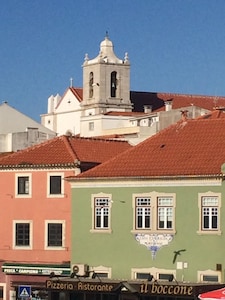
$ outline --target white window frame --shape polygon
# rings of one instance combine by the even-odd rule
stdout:
[[[219,283],[222,283],[222,276],[220,271],[216,271],[208,269],[209,270],[199,271],[197,273],[197,278],[198,282],[207,283],[205,282],[213,284]],[[203,276],[216,276],[218,277],[218,281],[217,282],[215,281],[203,281]]]
[[[65,229],[66,221],[64,220],[45,220],[45,250],[65,250]],[[62,246],[48,246],[48,224],[61,224],[62,226]]]
[[[47,175],[47,198],[63,198],[65,196],[64,191],[64,179],[63,181],[64,176],[64,172],[48,172]],[[53,176],[61,176],[61,194],[50,194],[50,177]]]
[[[6,300],[6,284],[4,283],[0,283],[0,287],[4,288],[3,289],[3,300]]]
[[[199,229],[197,232],[197,233],[202,235],[203,234],[221,235],[220,220],[221,201],[221,193],[217,193],[209,191],[210,192],[204,193],[199,193],[198,195],[198,199],[199,217]],[[203,217],[202,210],[202,198],[205,197],[216,197],[218,200],[218,205],[214,207],[217,207],[217,222],[218,226],[217,229],[210,229],[212,228],[207,229],[203,229],[202,222],[203,222],[202,217]],[[208,206],[211,207],[213,206]],[[205,207],[207,207],[206,205]]]
[[[112,232],[111,225],[111,218],[112,200],[112,196],[111,194],[99,193],[97,194],[92,194],[91,200],[92,216],[92,227],[90,231],[90,232],[103,233],[110,233]],[[109,211],[108,212],[108,228],[95,228],[95,220],[96,216],[95,211],[95,199],[98,198],[107,198],[108,200],[108,206],[107,206]]]
[[[92,276],[92,272],[93,274],[94,272],[98,274],[102,274],[101,273],[109,275],[107,277],[107,279],[110,279],[112,275],[112,268],[110,267],[105,267],[101,265],[101,266],[91,267],[90,266],[89,271]],[[101,277],[100,275],[99,277]]]
[[[152,201],[151,197],[146,197],[140,196],[142,197],[135,197],[135,218],[136,218],[135,222],[135,226],[136,230],[151,230],[152,208]],[[139,219],[140,216],[141,220],[142,226],[138,227]],[[146,218],[150,218],[150,221],[147,221]],[[138,201],[141,204],[137,205]]]
[[[173,219],[174,211],[173,202],[173,198],[169,196],[170,197],[165,196],[161,197],[157,197],[157,229],[162,230],[169,230],[173,227]],[[171,221],[172,225],[172,227],[170,227],[168,226],[169,220]],[[163,204],[159,204],[159,201],[160,199],[165,202]],[[162,220],[161,222],[165,225],[162,227],[160,227],[160,220]],[[172,202],[169,201],[172,200]]]
[[[159,275],[162,274],[164,274],[173,275],[175,279],[176,277],[176,270],[172,269],[161,269],[153,267],[151,268],[132,268],[131,271],[131,276],[132,280],[142,280],[143,282],[143,279],[137,279],[137,273],[150,274],[153,276],[153,282],[154,280],[161,281],[166,281],[164,280],[159,279]]]
[[[13,231],[12,229],[13,235],[13,249],[24,250],[29,250],[33,249],[33,221],[31,220],[13,220]],[[29,229],[30,233],[29,240],[30,244],[27,246],[20,246],[16,245],[16,224],[22,224],[25,223],[29,223]]]
[[[175,234],[176,232],[175,216],[176,206],[176,194],[174,193],[160,193],[153,191],[154,192],[147,193],[133,194],[132,196],[133,218],[133,229],[130,231],[133,233],[164,233]],[[137,228],[136,223],[136,199],[139,198],[150,198],[150,209],[151,213],[150,218],[150,228]],[[159,228],[159,224],[158,205],[158,199],[161,198],[172,198],[172,205],[168,206],[172,208],[172,228]],[[165,207],[167,206],[163,206],[161,207]]]
[[[15,197],[18,198],[31,198],[32,196],[32,174],[30,173],[16,173],[15,176]],[[29,192],[26,194],[19,194],[18,191],[19,187],[18,184],[18,178],[20,178],[21,177],[28,177],[29,183]]]

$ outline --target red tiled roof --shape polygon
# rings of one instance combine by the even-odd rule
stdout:
[[[112,178],[153,177],[200,176],[211,175],[215,176],[221,173],[221,166],[225,161],[225,119],[214,119],[210,120],[204,119],[181,121],[165,129],[129,150],[90,170],[79,175],[78,178]]]
[[[216,119],[221,118],[219,119],[225,118],[225,111],[222,109],[223,110],[217,109],[213,111],[212,111],[207,114],[200,117],[198,118],[201,119]]]
[[[164,101],[164,102],[171,101],[172,103],[172,109],[178,109],[183,107],[192,106],[192,105],[203,108],[208,110],[212,110],[216,108],[216,107],[225,106],[225,97],[206,96],[196,95],[175,94],[165,93],[158,93],[158,97]]]
[[[137,113],[143,113],[145,105],[151,106],[153,111],[160,111],[165,110],[165,102],[170,101],[172,102],[172,108],[177,109],[193,105],[206,109],[211,111],[217,107],[225,107],[225,97],[217,96],[193,95],[184,94],[168,93],[144,92],[134,91],[130,91],[130,97],[134,107],[132,112],[117,112],[119,111],[105,113],[108,115],[112,115],[119,116],[117,115],[130,116],[136,116]],[[57,106],[58,106],[69,89],[81,103],[83,99],[83,88],[69,87],[65,92],[61,100]]]
[[[69,88],[75,96],[79,101],[80,103],[83,99],[83,88],[79,88],[71,87]]]
[[[60,103],[64,100],[63,99],[65,96],[68,90],[70,90],[78,100],[80,102],[82,102],[83,98],[83,89],[81,88],[69,87],[64,93],[60,101],[59,102],[56,107],[59,107]]]
[[[101,163],[126,150],[132,147],[128,142],[93,138],[83,138],[63,135],[49,140],[12,154],[5,157],[0,158],[0,168],[4,168],[10,166],[30,167],[35,166],[74,166],[75,161],[86,162]]]

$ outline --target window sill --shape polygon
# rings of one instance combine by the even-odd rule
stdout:
[[[196,232],[198,233],[196,234],[201,235],[221,235],[222,234],[221,230],[214,230],[216,231],[210,230],[203,230],[205,231],[200,230]]]
[[[53,251],[51,250],[55,251],[53,250],[57,251],[62,250],[67,250],[67,248],[61,246],[57,247],[55,247],[49,246],[48,248],[48,246],[44,248],[46,249],[44,250],[48,250]]]
[[[32,250],[34,249],[30,246],[14,246],[13,249],[16,250]]]
[[[47,198],[64,198],[67,196],[64,194],[51,194],[47,195]]]
[[[148,229],[134,230],[135,229],[131,230],[131,233],[136,234],[176,234],[176,230],[172,229],[174,230],[150,230]]]
[[[107,233],[111,234],[112,233],[112,229],[91,229],[90,232],[93,233]]]
[[[30,194],[17,194],[16,193],[15,198],[30,198],[33,196]]]

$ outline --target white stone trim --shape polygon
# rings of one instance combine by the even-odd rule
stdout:
[[[65,226],[66,222],[65,220],[45,220],[45,242],[44,249],[47,250],[65,250],[65,234],[66,230]],[[52,223],[58,224],[62,224],[62,246],[58,246],[52,247],[54,246],[48,246],[48,225],[49,223],[54,224]]]
[[[135,180],[129,180],[119,179],[117,180],[109,178],[105,180],[101,180],[101,179],[98,180],[90,178],[89,180],[80,180],[70,181],[71,187],[74,188],[82,188],[87,187],[91,188],[110,187],[159,187],[175,187],[180,186],[178,187],[185,186],[221,186],[222,184],[222,180],[221,178],[199,179],[198,178],[194,179],[185,179],[181,180],[177,179],[172,180],[164,179],[166,180],[144,179],[138,178]]]
[[[205,193],[198,193],[198,201],[199,219],[199,228],[197,232],[200,235],[221,235],[220,223],[221,213],[220,214],[221,206],[221,193],[218,193],[209,191]],[[218,197],[218,229],[216,230],[202,230],[202,211],[201,198],[205,196],[213,196]]]
[[[13,236],[13,241],[12,246],[13,244],[13,249],[20,250],[32,250],[33,248],[33,221],[31,220],[13,220],[13,230],[12,228]],[[27,246],[17,246],[16,243],[16,224],[20,224],[18,223],[22,224],[25,223],[29,223],[29,232],[30,230],[29,240],[30,244]]]
[[[28,173],[18,172],[19,173],[15,173],[15,198],[31,198],[32,196],[32,173]],[[29,179],[29,193],[27,194],[18,194],[18,178],[21,177],[28,177]]]

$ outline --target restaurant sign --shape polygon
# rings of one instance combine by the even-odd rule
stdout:
[[[2,269],[3,272],[7,274],[30,275],[43,275],[48,276],[52,273],[53,273],[57,276],[70,275],[70,266],[54,265],[43,265],[21,264],[17,264],[5,263],[7,264],[3,264]]]
[[[92,292],[98,293],[99,292],[112,293],[120,291],[121,292],[129,292],[129,288],[127,289],[120,289],[122,283],[114,282],[107,283],[101,282],[95,282],[73,281],[46,280],[46,288],[50,290],[61,290],[75,292],[75,291]],[[178,296],[182,296],[193,297],[193,293],[194,291],[192,286],[186,285],[162,284],[156,283],[150,284],[146,283],[139,283],[141,284],[133,283],[129,283],[128,286],[130,286],[132,290],[132,293],[136,293],[148,295],[159,295]]]

